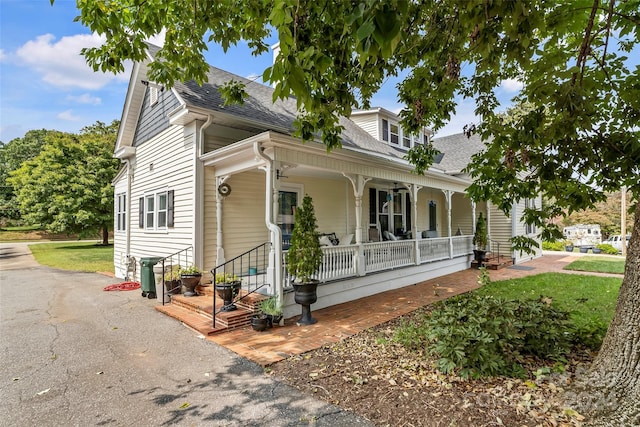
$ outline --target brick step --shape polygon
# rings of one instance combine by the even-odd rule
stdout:
[[[253,314],[259,311],[259,303],[267,297],[254,293],[248,295],[243,299],[235,303],[237,310],[226,312],[220,311],[223,305],[222,299],[216,297],[216,329],[213,328],[213,295],[209,294],[186,297],[182,295],[172,295],[170,304],[156,307],[157,310],[177,319],[201,333],[207,335],[250,325]],[[247,292],[241,291],[241,295]]]
[[[513,262],[512,258],[503,256],[498,257],[496,256],[488,256],[486,260],[484,261],[483,265],[488,269],[493,270],[497,270],[511,266]],[[471,261],[471,268],[478,268],[478,264],[476,260]]]

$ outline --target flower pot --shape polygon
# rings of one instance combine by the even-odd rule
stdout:
[[[580,253],[588,253],[588,249],[590,248],[586,247],[580,247]]]
[[[282,319],[283,315],[275,315],[267,314],[266,316],[268,324],[268,327],[273,327],[274,325],[278,325]]]
[[[233,311],[237,309],[233,301],[239,292],[241,287],[241,282],[239,281],[232,282],[216,283],[215,287],[217,294],[223,301],[223,306],[220,311]]]
[[[186,288],[184,295],[185,297],[196,296],[195,288],[199,283],[201,279],[202,275],[200,274],[181,274],[181,281],[182,285]]]
[[[181,289],[182,285],[180,280],[165,280],[164,285],[165,283],[165,287],[167,294],[171,295],[175,295],[181,293]]]
[[[317,301],[317,292],[318,281],[309,281],[311,282],[299,283],[293,283],[294,291],[294,298],[296,303],[302,305],[302,314],[300,318],[297,322],[298,324],[307,325],[314,324],[318,321],[311,316],[311,312],[310,305]]]
[[[594,248],[596,247],[592,248],[593,255],[594,254],[599,254],[603,251],[599,248]]]
[[[486,260],[486,250],[481,250],[475,249],[473,250],[474,254],[474,258],[477,263],[478,267],[478,268],[482,266],[484,261]]]
[[[573,252],[574,250],[574,246],[572,245],[566,245],[565,247],[565,251],[568,252]]]
[[[266,315],[256,315],[251,318],[251,326],[253,330],[261,332],[262,331],[266,330],[268,326],[268,320]]]

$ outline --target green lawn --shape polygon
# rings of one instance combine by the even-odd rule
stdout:
[[[564,267],[564,269],[569,270],[585,271],[592,272],[613,273],[624,274],[625,260],[621,258],[601,257],[583,257],[571,263]]]
[[[556,273],[545,273],[537,275],[509,280],[493,282],[475,291],[482,295],[490,295],[510,299],[536,299],[542,296],[550,298],[560,308],[571,313],[571,318],[577,327],[590,328],[596,325],[600,325],[606,329],[612,318],[622,279],[618,278]]]
[[[41,243],[29,245],[30,250],[39,264],[61,269],[65,270],[91,272],[114,272],[113,255],[113,245],[105,246],[97,245],[93,242],[80,242],[74,243],[64,242],[62,243]]]

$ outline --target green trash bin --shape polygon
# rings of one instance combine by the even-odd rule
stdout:
[[[140,259],[141,271],[141,284],[142,296],[151,299],[156,298],[155,277],[153,269],[154,266],[164,258],[161,257],[149,257]]]

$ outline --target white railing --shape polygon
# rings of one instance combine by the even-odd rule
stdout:
[[[365,273],[368,273],[411,265],[415,265],[414,240],[403,240],[399,241],[389,241],[369,243],[364,245],[364,251]]]
[[[357,275],[356,264],[358,249],[357,245],[322,247],[323,256],[323,260],[318,272],[316,278],[322,282],[355,276]]]
[[[416,265],[415,240],[402,240],[398,241],[389,241],[365,243],[362,246],[363,250],[364,268],[365,274],[407,266]],[[359,245],[347,245],[343,246],[322,247],[323,261],[315,277],[322,282],[324,282],[358,276]],[[435,262],[452,258],[450,253],[451,243],[453,246],[453,257],[465,256],[472,253],[472,236],[454,236],[450,241],[449,237],[422,239],[418,241],[420,256],[420,263]],[[291,278],[286,269],[286,251],[283,251],[283,275],[285,286],[290,286]]]
[[[432,238],[424,239],[419,241],[420,259],[421,262],[430,262],[447,259],[450,257],[449,250],[449,237],[444,237],[442,238]]]
[[[468,255],[473,253],[473,243],[472,245],[473,235],[469,235],[467,236],[456,236],[452,237],[453,247],[453,257]]]

